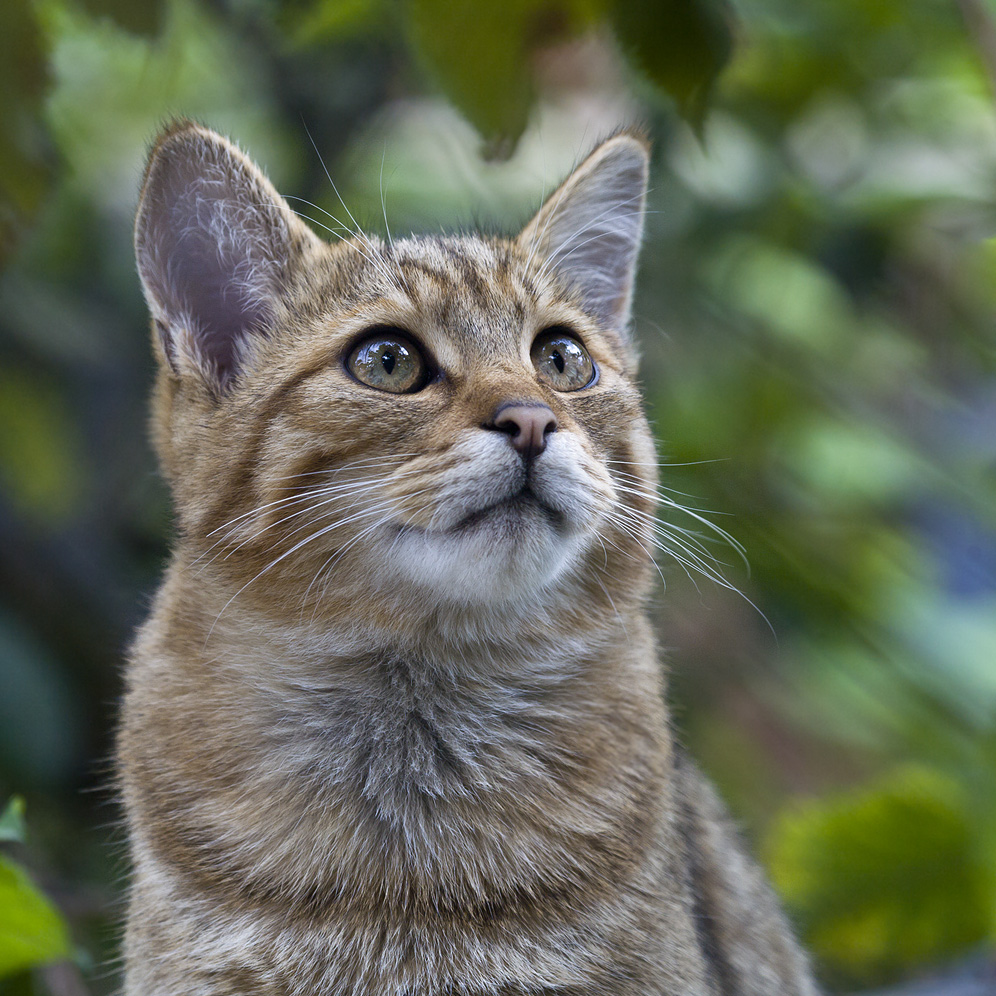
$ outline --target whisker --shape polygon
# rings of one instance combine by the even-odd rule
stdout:
[[[674,507],[689,511],[713,514],[730,514],[728,513],[715,513],[708,509],[682,505],[673,501],[665,491],[685,497],[695,497],[673,489],[661,489],[659,485],[655,490],[636,488],[616,482],[615,483],[616,490],[652,501],[665,503],[670,507]]]
[[[225,560],[248,543],[254,541],[268,531],[299,516],[314,512],[327,505],[337,503],[341,496],[336,494],[320,502],[308,505],[275,522],[268,524],[251,536],[244,540],[225,555]],[[382,481],[363,489],[350,489],[348,493],[350,497],[358,497],[373,490],[378,490],[382,485]],[[339,506],[335,511],[346,512],[363,504],[358,501],[354,501],[344,507]],[[309,521],[288,532],[284,538],[290,538],[309,526]]]
[[[330,580],[335,564],[352,546],[381,525],[390,520],[392,515],[388,514],[359,533],[343,547],[339,550],[320,567],[304,595],[305,599],[313,586],[323,573],[327,575],[326,587]],[[423,488],[405,496],[410,499],[422,494],[429,492],[432,488]]]
[[[381,263],[370,254],[365,252],[350,239],[345,238],[337,231],[302,212],[295,210],[295,214],[299,217],[307,221],[337,237],[345,245],[360,254],[371,266],[380,271],[383,275],[388,276],[387,272]],[[373,247],[366,243],[368,247],[373,252]]]
[[[392,516],[391,513],[382,516],[376,521],[361,531],[321,565],[302,597],[302,604],[316,583],[325,573],[326,579],[323,594],[327,593],[327,588],[330,583],[333,570],[335,565],[348,550],[367,535],[390,520]],[[374,514],[384,509],[370,509],[367,514]]]
[[[750,566],[744,545],[727,531],[710,520],[704,514],[707,510],[686,506],[656,489],[656,499],[666,507],[685,514],[693,519],[733,549],[744,564],[749,576],[750,572]],[[641,481],[642,487],[635,489],[617,482],[616,489],[623,493],[631,493],[644,498],[651,498],[651,489]],[[636,509],[632,509],[632,514],[645,514]],[[671,525],[672,528],[681,529],[681,527]]]
[[[552,267],[558,266],[568,257],[588,243],[604,237],[606,233],[600,232],[574,246],[570,251],[561,256],[562,250],[573,241],[609,216],[624,218],[643,217],[643,211],[619,213],[619,208],[642,197],[642,193],[634,195],[618,204],[611,205],[563,240],[554,251],[550,252],[537,274],[537,280],[541,277]]]
[[[642,461],[630,459],[620,459],[618,460],[608,459],[604,461],[606,464],[613,465],[651,466],[660,468],[698,466],[706,464],[729,462],[730,457],[721,457],[694,461],[680,462],[675,462],[663,460]]]
[[[224,613],[235,600],[240,595],[252,584],[287,558],[309,544],[351,521],[355,520],[355,516],[346,521],[334,521],[301,540],[289,549],[272,560],[260,571],[235,592],[218,613],[207,635],[206,644],[219,620]],[[368,512],[373,510],[368,508]]]
[[[643,545],[641,538],[633,533],[624,519],[618,517],[613,513],[606,513],[606,518],[613,522],[627,535],[636,542],[648,560],[655,568],[665,589],[667,588],[667,583],[663,573],[653,554]],[[606,537],[600,537],[619,553],[624,554],[624,550],[611,540]]]
[[[727,586],[730,584],[710,566],[710,562],[718,566],[729,566],[722,563],[705,548],[697,538],[686,534],[670,524],[654,519],[644,520],[644,524],[651,528],[650,541],[656,548],[678,557],[675,546],[693,567],[702,574]],[[635,535],[635,528],[629,518],[633,511],[625,506],[620,506],[625,514],[616,511],[617,522],[624,523],[631,535]]]
[[[391,457],[373,457],[360,460],[350,461],[338,467],[324,470],[305,472],[273,478],[274,481],[288,481],[297,479],[305,476],[322,475],[333,477],[340,475],[344,472],[371,465],[383,466],[385,464],[402,463],[412,458],[406,455]],[[301,496],[298,492],[250,510],[237,516],[208,533],[209,537],[244,518],[257,514],[261,511],[284,502],[296,500]],[[342,482],[344,487],[350,487],[355,481]],[[387,480],[390,475],[385,475],[384,480]],[[312,492],[304,492],[305,496]]]
[[[389,246],[393,250],[394,244],[387,216],[384,183],[384,166],[386,157],[387,143],[385,138],[379,177],[379,188],[381,204],[387,237]]]
[[[306,132],[317,156],[324,172],[333,190],[353,224],[354,228],[354,234],[360,235],[360,227],[347,206],[333,180],[330,172],[310,131],[305,125]]]
[[[755,610],[777,641],[777,634],[769,619],[753,600],[711,565],[725,566],[710,552],[703,547],[700,540],[681,528],[615,501],[611,509],[604,513],[606,519],[635,541],[646,555],[643,539],[648,538],[654,547],[678,563],[694,587],[699,590],[693,572],[736,594]],[[730,544],[746,563],[744,546],[723,530],[694,513],[689,513]],[[635,531],[638,523],[651,528],[650,537],[641,536]],[[674,506],[683,511],[689,511],[680,506]]]
[[[417,468],[399,474],[395,471],[378,477],[366,479],[360,478],[333,484],[301,493],[296,493],[258,507],[236,517],[208,534],[208,537],[222,530],[226,531],[209,548],[191,563],[191,567],[195,566],[219,545],[228,541],[233,535],[237,523],[261,512],[278,506],[291,507],[299,503],[306,506],[277,521],[265,525],[225,554],[226,559],[249,542],[253,542],[270,529],[299,515],[307,513],[339,499],[343,496],[355,497],[380,489],[392,480],[396,482],[418,474]],[[338,470],[356,469],[360,464],[372,463],[374,460],[352,461]],[[201,570],[205,569],[222,554],[220,550]],[[326,500],[315,503],[316,497]],[[355,507],[355,502],[344,509]],[[293,531],[293,535],[306,525]]]
[[[684,497],[698,499],[699,496],[656,482],[649,482],[643,477],[615,469],[612,473],[614,479],[621,479],[643,490],[649,496],[663,496],[667,494],[677,495]],[[710,514],[731,514],[719,512],[710,512]]]
[[[335,194],[353,225],[353,233],[355,237],[364,241],[371,252],[376,252],[369,238],[362,232],[358,223],[348,207],[333,180],[330,172],[323,159],[316,143],[310,132],[306,127],[306,131],[324,172]],[[378,260],[377,264],[371,261],[390,282],[400,289],[400,285],[382,262]]]

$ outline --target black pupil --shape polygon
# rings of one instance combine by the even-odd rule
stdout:
[[[383,354],[382,359],[382,364],[387,374],[391,374],[396,364],[396,361],[394,353],[388,351]]]
[[[565,361],[559,349],[555,349],[552,353],[551,358],[559,373],[563,373],[565,368]]]

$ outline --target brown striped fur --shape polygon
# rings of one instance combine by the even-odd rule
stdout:
[[[622,133],[597,148],[517,238],[412,238],[387,244],[358,234],[328,245],[310,233],[238,149],[208,130],[182,121],[162,134],[150,156],[135,238],[161,366],[152,413],[156,446],[175,497],[178,538],[165,580],[131,652],[118,756],[135,870],[126,939],[126,996],[566,996],[814,994],[807,967],[764,881],[742,850],[711,790],[673,745],[655,639],[646,617],[657,469],[626,326],[648,158],[641,138]],[[416,394],[392,394],[359,384],[343,366],[357,337],[378,325],[404,329],[431,359],[436,376]],[[584,342],[600,374],[583,390],[559,392],[537,378],[529,350],[541,330],[563,325]],[[557,425],[542,453],[526,461],[494,427],[495,412],[510,403],[551,411]],[[537,498],[516,498],[525,479]]]

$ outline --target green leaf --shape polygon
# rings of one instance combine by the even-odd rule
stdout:
[[[337,41],[382,27],[389,14],[385,7],[385,0],[307,0],[285,0],[279,11],[278,23],[288,35],[293,45],[308,46],[331,41]]]
[[[722,0],[616,0],[612,20],[622,50],[637,70],[674,99],[681,113],[695,125],[701,124],[714,83],[732,54],[732,35],[729,12]]]
[[[411,0],[409,7],[409,38],[418,57],[446,94],[485,138],[493,155],[509,151],[525,128],[533,97],[533,76],[529,58],[537,47],[550,44],[576,31],[587,15],[581,3],[551,3],[534,0],[508,0],[504,3],[478,3],[465,0]]]
[[[41,894],[21,868],[6,859],[0,858],[0,977],[38,965],[70,957],[71,949],[68,933],[62,917],[47,899]]]
[[[120,27],[133,34],[149,37],[158,35],[163,25],[165,4],[164,0],[143,0],[139,2],[132,0],[81,0],[81,5],[90,15],[98,17],[108,17]]]
[[[8,803],[0,818],[0,842],[24,842],[26,835],[26,828],[24,820],[25,805],[23,798],[14,795]]]
[[[959,787],[937,771],[907,767],[863,791],[795,807],[777,819],[768,841],[767,854],[773,881],[801,923],[807,943],[822,960],[845,978],[885,981],[906,967],[938,961],[986,938],[989,927],[989,874],[973,833],[973,815]]]

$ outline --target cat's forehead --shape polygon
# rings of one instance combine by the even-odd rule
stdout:
[[[403,306],[407,306],[419,323],[440,328],[459,345],[499,351],[518,342],[528,317],[539,306],[541,296],[529,272],[529,264],[515,244],[504,240],[469,236],[409,237],[386,247],[381,256],[387,264]]]
[[[428,236],[418,235],[390,242],[383,254],[406,273],[420,274],[442,286],[448,286],[456,282],[465,283],[470,291],[478,295],[486,295],[491,281],[504,282],[521,278],[523,274],[523,261],[514,243],[508,240],[469,234],[463,235]]]

